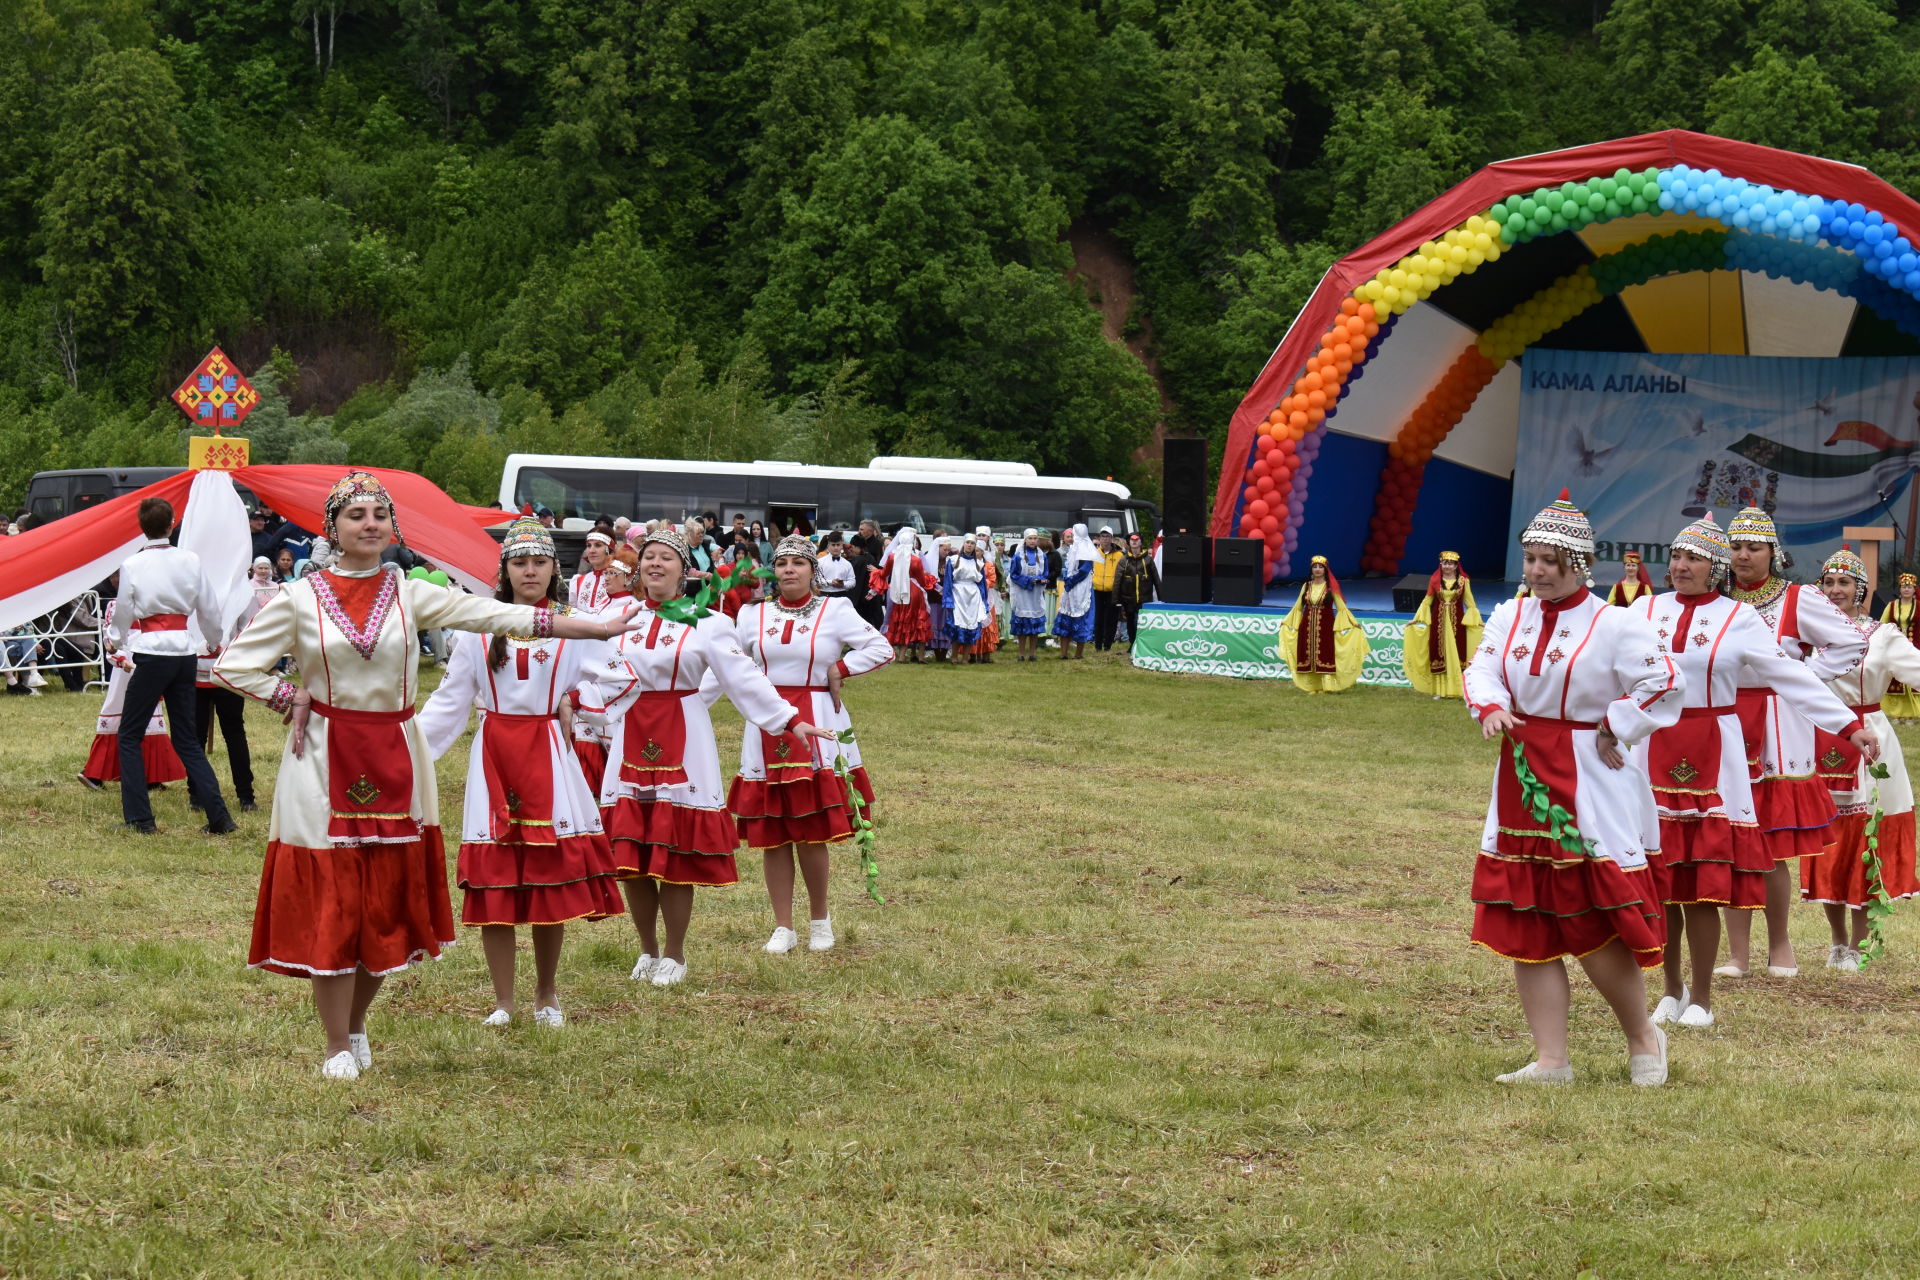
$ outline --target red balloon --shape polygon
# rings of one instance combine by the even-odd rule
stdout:
[[[1269,534],[1279,533],[1281,527],[1280,521],[1274,516],[1269,514],[1261,516],[1259,523],[1262,530]]]

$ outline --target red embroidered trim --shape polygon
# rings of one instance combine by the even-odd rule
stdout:
[[[397,598],[399,574],[392,571],[383,571],[383,581],[364,628],[357,627],[337,598],[324,573],[310,575],[316,597],[329,618],[362,658],[371,661],[384,623]]]

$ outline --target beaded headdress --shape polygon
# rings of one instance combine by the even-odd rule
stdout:
[[[1916,578],[1916,575],[1912,573],[1903,573],[1899,575],[1897,582],[1899,586],[1920,586],[1920,578]]]
[[[349,473],[336,482],[327,495],[324,510],[323,535],[330,546],[338,546],[336,523],[338,513],[353,502],[369,500],[383,504],[388,508],[396,541],[405,543],[398,521],[398,514],[390,495],[378,478],[368,472],[357,470]]]
[[[1626,551],[1623,555],[1623,563],[1629,565],[1640,564],[1643,560],[1642,553],[1635,551]]]
[[[1310,564],[1315,565],[1327,566],[1329,562],[1326,556],[1317,554],[1310,557]]]
[[[1454,551],[1442,551],[1439,555],[1439,561],[1442,563],[1452,563],[1458,565],[1461,561],[1461,557],[1459,553]]]
[[[1708,517],[1693,522],[1680,531],[1669,546],[1672,551],[1687,550],[1710,561],[1710,585],[1717,589],[1731,565],[1731,545],[1727,533]]]
[[[513,521],[502,544],[502,559],[509,559],[517,557],[540,556],[557,559],[556,546],[551,531],[535,517],[523,516]]]
[[[796,556],[806,559],[818,567],[818,553],[811,540],[803,535],[791,534],[782,538],[774,549],[772,559],[777,560],[783,556]]]
[[[586,535],[585,541],[589,543],[599,543],[606,546],[611,547],[612,543],[612,538],[610,534],[595,530]]]
[[[1728,543],[1750,542],[1765,543],[1777,549],[1781,546],[1773,519],[1759,507],[1748,507],[1741,510],[1730,523],[1726,532]]]
[[[1551,546],[1567,553],[1569,567],[1581,578],[1588,577],[1595,546],[1593,531],[1586,515],[1572,504],[1569,489],[1563,488],[1558,499],[1552,504],[1540,510],[1518,537],[1519,543]]]
[[[1856,583],[1855,596],[1856,606],[1865,600],[1868,587],[1868,574],[1863,559],[1852,551],[1849,544],[1843,543],[1840,549],[1831,555],[1822,567],[1822,576],[1829,574],[1838,574],[1852,577]]]
[[[646,534],[640,545],[640,550],[644,551],[645,546],[658,543],[667,546],[681,558],[685,566],[692,567],[692,556],[687,541],[678,530],[670,526]]]

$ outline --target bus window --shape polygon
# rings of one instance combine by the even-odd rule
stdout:
[[[532,503],[550,508],[558,519],[581,518],[591,520],[604,513],[616,516],[631,513],[634,501],[633,481],[631,475],[589,469],[528,467],[519,472],[514,498],[520,503]]]
[[[860,518],[857,482],[849,479],[830,478],[821,480],[819,487],[819,504],[817,508],[817,522],[821,528],[843,527],[849,529],[857,528]]]
[[[910,525],[922,533],[942,528],[957,532],[965,528],[970,529],[966,489],[956,486],[878,482],[870,479],[861,481],[859,519],[874,519],[884,532],[890,533],[903,525]]]
[[[1090,532],[1097,534],[1102,527],[1110,528],[1116,536],[1123,538],[1128,530],[1128,525],[1121,512],[1114,509],[1089,507],[1082,510],[1079,517],[1088,527]]]
[[[996,535],[1019,535],[1027,527],[1045,529],[1057,536],[1060,529],[1072,523],[1072,513],[1080,506],[1081,495],[1040,491],[1014,493],[1002,489],[991,498],[994,505],[976,504],[973,509],[974,523],[989,525]]]

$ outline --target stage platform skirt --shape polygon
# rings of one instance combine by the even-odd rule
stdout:
[[[142,737],[142,759],[148,785],[177,781],[186,778],[184,767],[167,734],[150,732]],[[118,782],[121,778],[117,733],[96,734],[82,772],[85,777],[100,782]]]
[[[1475,863],[1472,891],[1475,913],[1470,942],[1511,960],[1536,964],[1591,954],[1618,938],[1644,969],[1659,966],[1667,931],[1654,868],[1642,841],[1647,821],[1644,778],[1636,769],[1609,770],[1599,761],[1593,726],[1529,716],[1512,731],[1525,743],[1529,767],[1548,789],[1550,801],[1571,813],[1593,850],[1584,856],[1566,851],[1528,811],[1512,766],[1512,740],[1504,740],[1480,856]]]
[[[425,826],[421,838],[405,842],[312,848],[269,841],[256,908],[248,965],[292,977],[340,976],[364,969],[375,977],[395,973],[423,960],[434,959],[453,942],[454,932],[441,832],[437,826]]]
[[[712,809],[675,804],[667,800],[642,800],[624,795],[602,813],[612,847],[616,874],[621,879],[650,878],[667,884],[721,887],[738,883],[738,873],[734,853],[740,841],[732,816],[724,809]]]
[[[1866,844],[1865,826],[1870,815],[1862,811],[1840,815],[1828,830],[1830,842],[1823,857],[1801,861],[1801,896],[1806,901],[1865,908],[1869,899],[1867,875],[1861,856]],[[1890,898],[1900,900],[1920,896],[1920,878],[1916,878],[1916,832],[1914,811],[1884,815],[1878,833],[1878,855],[1881,861],[1881,882]]]
[[[1659,816],[1661,855],[1658,868],[1661,900],[1671,904],[1713,904],[1745,909],[1763,908],[1765,901],[1765,876],[1774,866],[1774,858],[1753,814],[1744,745],[1738,718],[1731,708],[1687,708],[1679,722],[1655,733],[1647,749],[1650,783]]]

